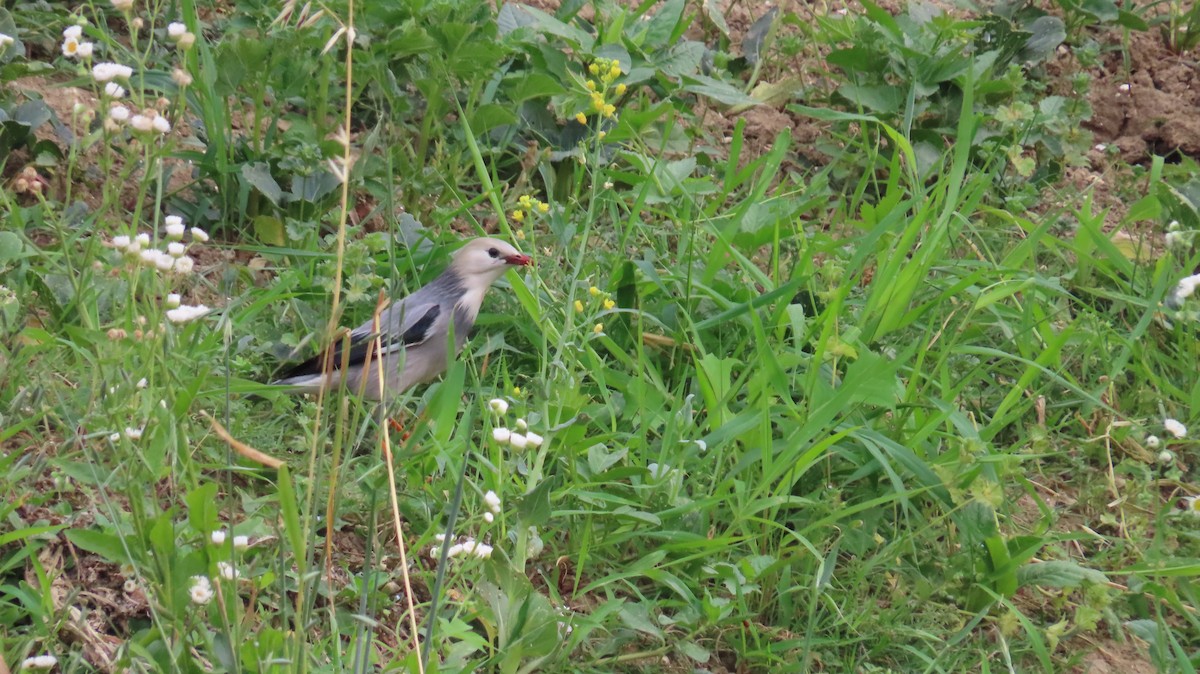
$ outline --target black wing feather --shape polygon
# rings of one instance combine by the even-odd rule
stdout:
[[[430,329],[440,314],[441,306],[433,305],[407,330],[396,338],[382,342],[385,351],[394,346],[401,345],[406,347],[421,343],[428,338]],[[366,360],[367,354],[375,340],[376,333],[367,332],[352,337],[349,343],[350,349],[348,357],[349,366],[360,365]],[[323,373],[324,351],[305,361],[286,370],[276,378],[281,379],[318,374]],[[342,355],[346,341],[340,338],[333,344],[332,369],[341,369],[343,362]]]

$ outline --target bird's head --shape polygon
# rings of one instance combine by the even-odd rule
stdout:
[[[479,280],[488,285],[502,275],[508,268],[516,266],[526,266],[532,263],[531,257],[521,253],[508,243],[494,238],[478,238],[469,242],[454,254],[452,266],[464,280]]]

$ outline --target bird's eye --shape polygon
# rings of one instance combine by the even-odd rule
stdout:
[[[499,251],[495,248],[490,248],[487,252],[490,257],[494,259],[498,258],[500,256]]]

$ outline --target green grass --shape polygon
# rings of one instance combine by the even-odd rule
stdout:
[[[52,653],[61,671],[714,671],[1086,671],[1096,648],[1167,671],[1194,672],[1199,656],[1197,519],[1178,504],[1200,492],[1190,474],[1196,444],[1166,432],[1163,421],[1197,422],[1195,299],[1169,300],[1200,259],[1192,245],[1200,171],[1190,158],[1123,168],[1123,220],[1062,182],[1064,168],[1085,162],[1087,101],[1047,95],[1054,82],[1040,67],[1061,38],[1085,51],[1132,25],[1070,6],[1066,23],[1030,9],[968,21],[889,14],[871,4],[812,22],[788,13],[740,44],[716,9],[675,1],[629,9],[601,2],[588,22],[569,4],[553,16],[518,5],[454,2],[322,9],[243,2],[218,12],[190,1],[148,12],[54,3],[0,14],[0,32],[18,38],[0,54],[4,192],[0,193],[0,653],[9,667]],[[486,231],[513,241],[537,261],[496,284],[464,354],[440,380],[377,409],[342,391],[300,400],[260,386],[290,353],[314,354],[339,326],[369,318],[380,290],[402,295],[436,276],[461,237]],[[790,128],[757,153],[744,119],[723,130],[701,123],[700,104],[735,117],[763,94],[753,84],[784,81],[798,53],[816,44],[831,50],[827,83],[786,92],[792,120],[821,125],[824,163],[808,167]],[[89,68],[60,55],[61,30],[83,16],[95,60],[132,65],[124,102],[134,115],[153,105],[172,122],[167,135],[105,122],[109,101],[72,112],[44,104],[30,74],[100,95]],[[165,248],[167,214],[213,234],[183,236],[195,270],[165,273],[113,248],[114,237],[149,233],[147,248]],[[208,413],[238,440],[285,462],[275,471],[240,457],[203,416]],[[523,425],[546,440],[520,448],[494,440],[492,429]],[[190,323],[170,320],[168,294],[212,311]],[[492,546],[490,558],[448,553],[467,538]],[[165,31],[181,20],[197,42],[180,50]],[[45,182],[38,192],[15,188],[27,167]],[[407,436],[385,430],[383,414],[401,419]],[[1061,74],[1086,92],[1089,73]],[[709,66],[695,30],[716,50]],[[1161,245],[1170,222],[1180,245]]]

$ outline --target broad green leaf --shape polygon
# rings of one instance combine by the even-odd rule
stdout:
[[[1032,586],[1047,587],[1060,589],[1081,587],[1084,583],[1101,584],[1107,581],[1106,575],[1099,571],[1081,566],[1073,562],[1064,560],[1049,561],[1024,565],[1017,572],[1017,578],[1021,587]]]
[[[857,106],[874,112],[886,114],[898,114],[902,109],[905,103],[905,92],[899,86],[885,85],[858,85],[847,83],[838,87],[837,92],[842,96]]]
[[[702,10],[705,16],[714,27],[725,37],[729,38],[729,28],[724,15],[717,0],[702,0]]]
[[[679,78],[696,75],[700,72],[702,60],[706,51],[705,45],[699,42],[690,40],[685,40],[667,49],[654,63],[662,74],[674,78]]]
[[[82,549],[99,555],[112,563],[122,565],[131,563],[121,537],[117,535],[89,529],[71,529],[66,532],[67,538],[75,545]]]
[[[685,84],[682,89],[688,92],[700,95],[727,106],[744,105],[756,106],[759,102],[731,85],[709,77],[698,75],[685,77]]]
[[[757,19],[747,31],[741,45],[741,51],[747,62],[752,64],[757,63],[763,50],[764,45],[772,33],[775,25],[775,19],[779,13],[779,7],[771,7],[765,14]]]
[[[649,51],[656,51],[667,46],[673,35],[680,20],[685,7],[685,0],[667,0],[658,10],[646,25],[642,38],[641,46]]]
[[[1049,58],[1066,38],[1065,25],[1060,18],[1052,16],[1043,16],[1036,19],[1026,27],[1030,35],[1019,55],[1024,61],[1032,63],[1039,63]]]
[[[482,134],[501,126],[517,123],[517,117],[512,110],[511,105],[492,103],[483,105],[477,108],[471,118],[471,127],[474,132]]]
[[[185,498],[188,509],[188,520],[193,529],[206,535],[218,528],[218,508],[217,501],[218,485],[214,482],[208,482],[192,490]]]
[[[242,165],[241,174],[248,184],[254,187],[276,206],[280,206],[283,195],[283,190],[271,174],[269,165],[264,162],[251,162]]]
[[[286,239],[284,227],[282,221],[275,217],[266,215],[259,215],[253,219],[253,228],[257,239],[264,244],[274,246],[282,246],[286,245]]]

